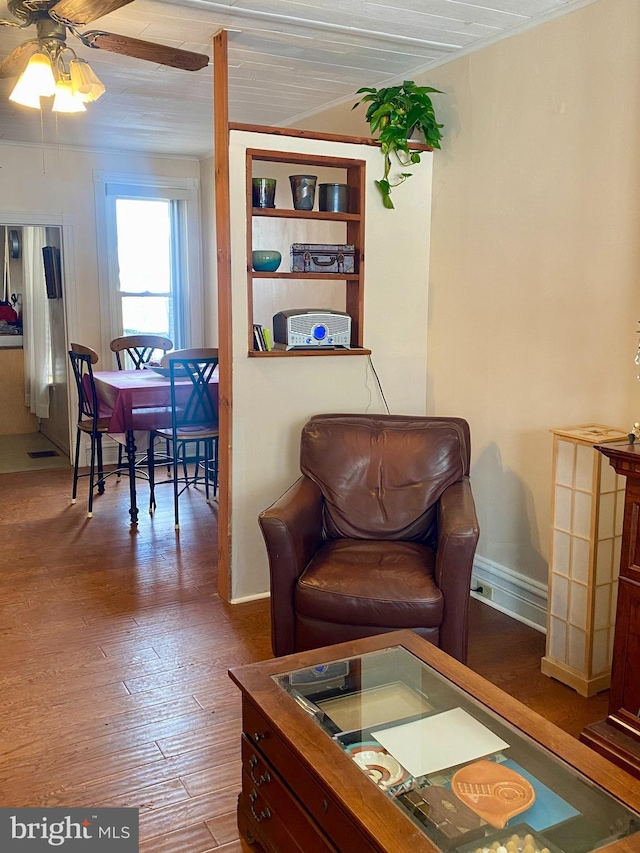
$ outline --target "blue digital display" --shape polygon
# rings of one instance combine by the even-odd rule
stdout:
[[[316,325],[313,330],[313,335],[316,340],[323,340],[327,335],[327,327],[321,324]]]

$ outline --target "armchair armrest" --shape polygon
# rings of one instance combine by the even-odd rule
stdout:
[[[436,556],[435,579],[444,597],[444,618],[440,630],[441,646],[462,662],[466,662],[468,638],[468,614],[471,576],[474,556],[479,536],[479,528],[469,480],[465,478],[446,489],[440,498],[438,512],[438,538]]]
[[[270,574],[272,637],[272,647],[276,657],[294,652],[295,629],[294,593],[297,580],[323,541],[322,524],[322,493],[314,481],[302,476],[271,507],[259,514],[259,522],[267,548]]]

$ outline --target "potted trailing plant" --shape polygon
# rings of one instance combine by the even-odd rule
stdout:
[[[441,130],[443,126],[437,122],[430,94],[442,92],[430,87],[416,85],[414,81],[406,80],[401,85],[377,89],[363,86],[356,94],[366,94],[353,106],[352,110],[364,103],[368,105],[365,118],[369,124],[372,134],[379,132],[379,140],[384,160],[384,170],[383,179],[374,181],[382,196],[383,203],[386,208],[393,209],[394,205],[390,197],[391,189],[405,181],[412,173],[402,171],[393,182],[390,177],[393,154],[402,169],[420,163],[420,152],[409,150],[409,139],[414,132],[420,133],[424,136],[425,142],[433,148],[440,148]]]

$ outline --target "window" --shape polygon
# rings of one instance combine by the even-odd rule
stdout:
[[[199,259],[200,254],[197,186],[196,181],[147,177],[99,175],[96,180],[97,216],[101,262],[101,304],[103,316],[109,318],[104,340],[105,350],[112,338],[125,334],[157,334],[169,337],[176,348],[200,346],[202,342],[202,294]]]
[[[117,198],[115,204],[118,263],[118,290],[123,334],[160,334],[171,338],[177,346],[182,346],[184,337],[182,329],[180,306],[178,297],[179,287],[179,269],[177,277],[172,274],[172,203],[164,200],[144,200]]]

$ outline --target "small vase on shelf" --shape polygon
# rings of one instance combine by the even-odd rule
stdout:
[[[312,211],[314,206],[317,176],[311,175],[289,175],[291,187],[294,209]]]

